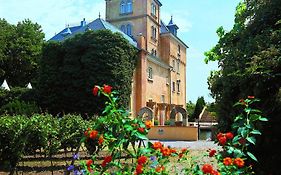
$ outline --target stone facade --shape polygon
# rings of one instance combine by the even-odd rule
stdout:
[[[106,21],[117,27],[137,41],[139,50],[140,49],[138,62],[133,81],[132,86],[133,89],[131,97],[131,103],[130,107],[133,115],[136,115],[141,108],[147,106],[153,110],[156,117],[163,123],[165,119],[169,119],[169,115],[172,109],[177,106],[185,108],[186,100],[186,53],[187,45],[177,37],[178,26],[174,24],[172,18],[168,25],[165,25],[160,19],[161,2],[157,0],[106,0]]]

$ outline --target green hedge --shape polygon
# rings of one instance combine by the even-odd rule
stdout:
[[[79,144],[83,133],[87,129],[91,122],[83,120],[81,116],[71,115],[66,115],[61,118],[58,118],[48,114],[35,114],[29,118],[23,115],[12,116],[8,115],[4,115],[0,116],[0,168],[9,169],[13,170],[18,162],[19,162],[23,155],[29,155],[33,154],[38,150],[44,151],[45,155],[50,157],[55,154],[61,149],[71,149],[76,148]]]

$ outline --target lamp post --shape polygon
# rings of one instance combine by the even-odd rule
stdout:
[[[198,141],[200,138],[200,129],[199,116],[197,120],[198,132]]]

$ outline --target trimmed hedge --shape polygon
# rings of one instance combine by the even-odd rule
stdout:
[[[34,153],[39,150],[44,152],[46,156],[50,157],[55,154],[61,149],[65,150],[70,149],[72,150],[78,146],[85,130],[87,129],[90,124],[90,121],[85,121],[81,116],[71,115],[66,115],[61,118],[58,118],[48,114],[35,114],[29,118],[23,115],[12,116],[8,115],[4,115],[0,116],[0,169],[10,169],[11,172],[23,156],[24,155],[30,155]]]

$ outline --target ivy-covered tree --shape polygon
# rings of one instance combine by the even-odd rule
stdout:
[[[20,22],[16,25],[9,24],[5,19],[0,19],[0,81],[1,83],[3,79],[7,79],[9,85],[14,87],[17,86],[26,86],[30,82],[35,81],[38,69],[38,61],[40,57],[41,53],[42,46],[44,41],[44,34],[42,31],[41,26],[36,23],[32,23],[29,19]]]
[[[133,73],[135,66],[137,53],[137,49],[119,34],[106,30],[101,30],[97,31],[88,31],[82,34],[79,34],[62,42],[49,42],[44,45],[42,59],[40,64],[39,91],[41,105],[50,112],[56,114],[61,112],[68,113],[79,113],[83,115],[88,114],[98,114],[104,106],[104,101],[99,98],[95,98],[92,94],[92,88],[96,85],[102,85],[106,84],[111,86],[120,92],[121,103],[123,107],[127,107],[129,103]]]
[[[217,31],[220,40],[216,46],[206,53],[206,61],[218,61],[220,70],[212,72],[208,80],[210,90],[217,103],[217,109],[219,120],[219,126],[222,131],[228,130],[233,122],[232,116],[237,112],[232,107],[236,100],[245,98],[249,95],[261,99],[261,102],[258,107],[261,108],[265,115],[269,118],[269,122],[262,128],[264,134],[258,139],[257,146],[254,151],[257,156],[260,163],[256,164],[260,166],[254,166],[260,174],[281,174],[281,169],[276,167],[276,163],[280,162],[279,149],[279,140],[281,133],[280,127],[281,119],[281,0],[245,0],[237,6],[235,18],[235,23],[233,27],[230,31],[225,31],[221,26]]]

